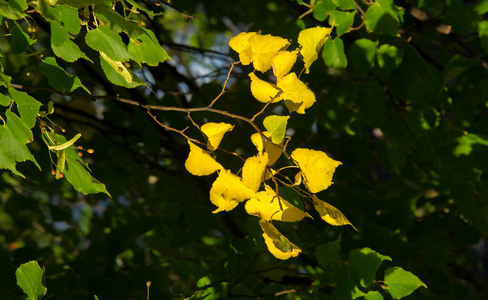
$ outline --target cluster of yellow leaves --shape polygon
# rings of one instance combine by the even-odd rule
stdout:
[[[281,197],[278,193],[278,175],[281,171],[272,167],[283,153],[286,122],[289,117],[277,116],[268,116],[263,124],[270,131],[259,132],[252,135],[251,140],[257,150],[257,154],[246,159],[240,171],[235,174],[221,165],[216,159],[215,153],[226,133],[232,130],[235,126],[225,123],[207,123],[199,128],[207,139],[206,150],[188,140],[191,149],[184,166],[192,174],[198,176],[218,174],[210,190],[210,201],[217,207],[212,213],[231,210],[244,201],[247,214],[259,217],[265,243],[272,254],[279,259],[287,259],[299,255],[301,249],[290,241],[273,225],[272,221],[289,222],[297,222],[310,215]],[[253,64],[254,68],[262,73],[271,69],[276,79],[276,85],[261,79],[253,72],[249,74],[251,81],[251,92],[257,100],[264,103],[284,101],[289,110],[302,114],[315,103],[315,94],[291,71],[300,52],[304,62],[305,73],[309,72],[310,65],[317,59],[319,51],[329,36],[331,29],[317,27],[302,31],[298,36],[299,49],[287,51],[290,42],[284,38],[252,32],[240,34],[230,40],[229,45],[238,52],[241,62],[245,65]],[[288,185],[302,192],[303,199],[310,202],[323,220],[332,225],[354,225],[336,208],[315,195],[331,186],[334,171],[341,163],[332,159],[325,152],[301,148],[294,150],[289,158],[297,170],[295,182]],[[302,184],[306,187],[307,192],[298,188]],[[266,181],[273,181],[269,186]]]
[[[302,114],[316,102],[315,94],[308,88],[306,84],[299,79],[296,73],[290,72],[296,61],[298,53],[300,53],[304,62],[305,73],[308,73],[311,65],[318,57],[318,53],[326,41],[329,37],[332,28],[315,27],[301,31],[298,38],[299,48],[293,51],[286,50],[290,43],[289,41],[280,37],[269,35],[262,35],[256,32],[243,32],[231,39],[229,42],[230,47],[238,53],[240,60],[243,65],[248,65],[252,63],[255,69],[264,73],[271,69],[276,79],[276,83],[270,83],[261,79],[253,72],[249,74],[251,81],[251,91],[254,97],[259,101],[264,103],[284,101],[290,112],[295,112]]]

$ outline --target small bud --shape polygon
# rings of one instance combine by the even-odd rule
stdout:
[[[82,152],[78,152],[78,156],[81,157],[83,156],[83,153]]]
[[[54,170],[51,171],[52,175],[56,175],[56,171]]]
[[[92,154],[96,151],[93,149],[89,149],[86,151],[90,154]]]

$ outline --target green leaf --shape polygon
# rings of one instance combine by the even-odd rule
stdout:
[[[427,287],[418,277],[411,273],[399,267],[394,267],[386,270],[385,273],[385,282],[387,286],[387,289],[390,293],[393,299],[400,299],[411,294],[414,291],[421,286]]]
[[[214,287],[212,286],[212,282],[210,278],[208,276],[204,276],[197,281],[197,286],[199,290],[196,294],[197,298],[202,298],[206,300],[212,300],[219,299],[220,294],[216,292]]]
[[[336,9],[336,5],[331,2],[333,1],[321,1],[317,3],[316,4],[314,8],[313,13],[314,18],[321,22],[325,20],[329,16],[330,12],[335,11]]]
[[[32,39],[17,25],[19,24],[12,22],[8,22],[11,26],[12,44],[11,42],[12,52],[16,54],[21,54],[25,52],[28,48],[28,47],[36,42],[37,41]]]
[[[487,52],[488,52],[488,21],[484,20],[480,22],[479,21],[478,28],[479,36],[481,41],[481,45],[483,49]]]
[[[65,152],[65,159],[66,165],[64,169],[64,174],[69,183],[78,191],[86,195],[89,194],[102,192],[106,194],[111,197],[104,184],[100,182],[91,175],[88,168],[84,163],[77,153],[74,148],[70,147],[62,150]],[[59,144],[64,144],[68,142],[65,137],[61,135],[55,134],[50,134]]]
[[[458,54],[455,54],[447,64],[444,68],[443,73],[444,77],[443,84],[445,85],[450,82],[462,73],[469,69],[472,66],[478,62],[474,59],[470,59]]]
[[[7,96],[8,95],[0,94],[0,105],[3,106],[9,106],[10,104],[13,100],[13,99]]]
[[[21,265],[16,271],[16,277],[18,286],[27,294],[29,300],[37,300],[42,298],[47,292],[47,288],[42,285],[43,270],[40,267],[36,261],[30,261]]]
[[[30,128],[33,128],[36,122],[36,119],[41,103],[32,97],[27,94],[28,93],[18,91],[14,88],[10,88],[9,91],[10,94],[17,105],[20,116],[25,124]]]
[[[370,291],[366,294],[365,299],[368,300],[382,300],[384,299],[380,292],[376,291]]]
[[[386,105],[389,100],[389,95],[385,92],[380,84],[376,82],[371,82],[373,83],[367,85],[366,95],[365,95],[362,103],[360,103],[359,108],[360,115],[366,123],[371,124],[369,125],[379,126],[383,125],[386,120],[386,111],[387,113]]]
[[[71,37],[67,31],[59,22],[55,21],[50,21],[51,33],[51,46],[53,51],[55,55],[69,62],[73,62],[79,59],[79,58],[83,58],[91,62],[92,62],[79,48],[70,38]]]
[[[354,22],[354,18],[356,13],[356,11],[348,12],[336,10],[330,13],[329,23],[330,25],[334,24],[336,31],[337,36],[340,36],[349,31]]]
[[[105,53],[108,57],[116,61],[124,62],[131,59],[126,46],[122,40],[121,36],[115,31],[111,30],[109,26],[99,26],[97,29],[91,30],[86,34],[85,40],[88,46],[89,46],[95,50]]]
[[[273,115],[266,117],[263,122],[264,126],[271,135],[271,139],[273,143],[278,144],[280,144],[283,140],[285,136],[286,130],[287,121],[289,118],[289,116],[282,116]]]
[[[112,1],[108,0],[58,0],[57,4],[67,4],[75,7],[79,9],[79,8],[83,8],[87,6],[95,6],[104,4],[108,3],[112,3]]]
[[[9,109],[5,113],[7,119],[7,123],[5,124],[9,129],[20,144],[24,145],[32,141],[33,137],[33,134],[29,127],[25,124],[23,120]]]
[[[347,57],[348,57],[351,64],[355,69],[358,74],[363,76],[367,74],[371,70],[375,67],[375,62],[377,43],[372,41],[368,39],[358,39],[349,48]]]
[[[340,69],[345,69],[347,66],[347,58],[344,51],[344,45],[342,40],[338,37],[332,39],[328,39],[325,43],[322,52],[322,57],[326,65],[329,67]]]
[[[341,300],[356,299],[356,298],[364,296],[365,294],[360,290],[358,288],[354,282],[350,277],[346,275],[342,275],[337,281],[337,286],[332,292],[331,299],[334,300]]]
[[[26,145],[19,142],[14,135],[10,129],[5,125],[0,125],[0,169],[8,169],[15,174],[24,178],[26,177],[16,170],[16,163],[25,161],[30,160],[40,169],[40,167],[34,157],[29,150]],[[11,127],[16,125],[15,123],[8,125]]]
[[[131,4],[135,7],[141,11],[145,12],[146,13],[151,17],[162,15],[163,15],[163,12],[161,12],[155,13],[153,10],[147,9],[144,7],[138,4],[136,1],[132,0],[127,0],[127,2]]]
[[[78,10],[74,7],[70,5],[58,5],[54,6],[48,6],[47,8],[51,16],[55,17],[57,21],[61,22],[64,28],[72,34],[78,34],[81,28],[81,21],[78,15]]]
[[[160,63],[164,62],[169,56],[166,52],[161,46],[157,40],[153,32],[142,27],[142,34],[138,34],[133,37],[131,36],[128,46],[128,51],[132,59],[139,63],[145,63],[151,66],[156,66]]]
[[[11,1],[0,0],[0,15],[2,15],[9,19],[13,19],[16,20],[24,18],[27,14],[23,13],[28,7],[26,1],[27,0],[9,0]]]
[[[40,70],[48,79],[49,84],[55,89],[59,91],[64,93],[71,92],[80,87],[90,94],[90,92],[81,82],[77,76],[69,73],[60,67],[58,65],[54,57],[46,57],[43,63],[40,67]]]
[[[350,251],[349,258],[349,262],[348,266],[352,277],[356,283],[363,287],[367,287],[371,285],[374,281],[376,277],[376,272],[383,261],[386,260],[392,261],[390,257],[382,255],[373,250],[369,248],[362,248],[360,249],[354,249]]]
[[[106,76],[113,84],[129,88],[133,88],[138,86],[145,85],[143,81],[129,69],[123,65],[119,67],[117,64],[121,62],[111,61],[111,64],[104,59],[101,54],[100,64]]]
[[[378,64],[381,69],[381,76],[388,76],[394,69],[398,68],[402,61],[403,57],[403,49],[400,49],[395,46],[387,44],[383,44],[378,48],[377,52],[377,56]]]
[[[142,32],[142,28],[138,26],[132,22],[130,22],[125,18],[115,11],[108,5],[100,5],[95,7],[95,12],[100,19],[105,22],[109,24],[111,29],[115,32],[119,33],[124,32],[131,36],[137,31]]]
[[[376,0],[368,9],[365,14],[365,23],[368,29],[373,32],[379,34],[397,35],[397,31],[399,24],[399,17],[400,9],[394,5],[393,0]]]
[[[466,156],[470,155],[473,149],[473,145],[479,144],[478,145],[488,146],[488,140],[486,140],[475,134],[471,133],[468,134],[464,135],[463,135],[458,138],[457,139],[458,145],[454,148],[452,152],[454,156],[458,157],[462,155],[466,155]]]
[[[331,0],[332,4],[333,3],[341,9],[343,10],[347,10],[356,9],[356,7],[354,1],[355,0]]]
[[[341,236],[340,234],[336,241],[323,244],[318,246],[315,251],[315,255],[320,266],[327,270],[331,269],[334,270],[339,270],[343,267],[343,262],[340,257],[341,244]]]

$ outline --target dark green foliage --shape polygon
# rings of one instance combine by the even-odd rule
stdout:
[[[0,56],[0,299],[24,299],[23,291],[16,283],[15,269],[32,259],[45,268],[43,284],[52,299],[145,299],[147,281],[151,281],[150,299],[181,299],[188,297],[282,299],[401,299],[483,299],[488,283],[487,257],[488,141],[488,26],[486,1],[428,1],[424,0],[330,1],[298,1],[170,1],[117,1],[113,10],[111,1],[67,0],[30,2],[14,0],[0,2],[1,27]],[[303,116],[294,114],[286,126],[294,131],[289,148],[303,147],[325,151],[343,164],[335,172],[332,187],[317,195],[341,210],[356,227],[334,227],[321,222],[283,223],[278,229],[304,250],[298,257],[280,262],[267,251],[259,225],[240,207],[228,213],[213,214],[208,195],[214,177],[193,177],[183,167],[189,149],[185,138],[160,126],[143,108],[117,101],[117,96],[144,104],[184,107],[205,107],[219,94],[231,63],[239,57],[228,48],[228,40],[242,31],[259,31],[292,39],[293,49],[300,29],[335,23],[336,27],[309,75],[300,76],[317,95],[317,102]],[[215,107],[248,117],[263,107],[249,94],[249,66],[238,66],[231,75],[226,92]],[[235,122],[234,138],[222,140],[223,148],[255,154],[253,143],[236,137],[251,135],[252,129],[245,123],[206,112],[191,115],[199,125],[205,120]],[[49,126],[59,135],[58,146],[78,133],[83,135],[67,153],[68,180],[54,177],[61,152],[49,151],[42,137]],[[184,134],[204,141],[183,112],[150,111],[164,125],[181,130],[189,126]],[[219,154],[223,164],[237,172],[243,163],[234,156]],[[290,190],[283,189],[283,197],[298,206],[304,203]],[[76,191],[69,182],[79,182],[78,177],[84,180],[78,191],[103,193],[85,195]],[[98,17],[99,27],[95,30],[94,15]],[[54,112],[47,106],[54,101]]]

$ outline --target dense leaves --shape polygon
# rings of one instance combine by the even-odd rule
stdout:
[[[197,1],[13,0],[0,2],[1,29],[0,52],[0,299],[21,299],[31,295],[24,279],[42,296],[59,299],[144,299],[147,281],[151,281],[150,299],[194,298],[327,299],[483,299],[488,281],[486,260],[488,143],[487,86],[488,21],[486,1],[359,1],[341,0],[319,1]],[[15,269],[31,260],[37,275],[17,281]],[[313,153],[296,157],[295,149],[312,149],[321,153],[315,161]],[[299,36],[305,29],[323,32],[303,41]],[[328,168],[334,169],[330,179],[314,181]]]

